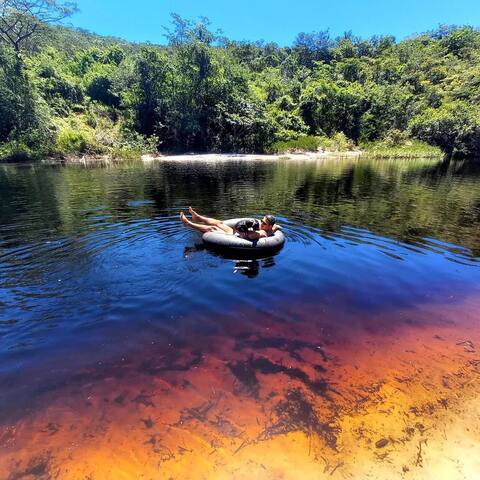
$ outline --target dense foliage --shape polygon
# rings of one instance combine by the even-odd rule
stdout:
[[[450,156],[480,155],[480,32],[470,27],[445,27],[398,42],[391,37],[374,37],[366,41],[349,33],[333,40],[327,32],[301,33],[291,48],[264,43],[234,42],[211,32],[205,18],[195,24],[173,15],[173,28],[167,32],[168,46],[138,45],[62,27],[44,26],[40,35],[18,52],[6,42],[0,43],[0,155],[6,157],[53,154],[107,153],[113,156],[129,156],[148,151],[231,151],[245,152],[282,151],[292,148],[316,149],[324,146],[343,149],[356,145],[380,147],[412,145],[419,149],[420,140],[439,147]]]

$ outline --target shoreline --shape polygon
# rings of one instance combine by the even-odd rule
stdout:
[[[235,161],[278,161],[282,160],[295,161],[311,161],[341,159],[356,159],[363,158],[392,160],[393,159],[401,160],[421,158],[435,159],[442,160],[442,155],[420,154],[416,152],[406,152],[402,154],[381,154],[371,151],[357,149],[359,150],[347,151],[291,152],[274,154],[216,153],[195,153],[173,154],[143,154],[135,158],[119,158],[108,155],[72,155],[64,157],[49,157],[38,161],[16,162],[0,161],[2,165],[83,165],[116,164],[131,161],[140,161],[147,163],[159,161],[176,162],[190,162],[195,161],[212,162]]]
[[[183,154],[175,155],[142,155],[141,159],[145,162],[158,161],[228,161],[232,160],[241,161],[267,161],[290,160],[313,160],[331,158],[360,158],[365,153],[359,150],[357,151],[333,152],[302,152],[275,154],[252,154],[230,153]]]
[[[129,161],[140,161],[147,163],[159,161],[165,162],[190,162],[195,161],[212,162],[235,161],[270,161],[270,162],[283,160],[294,161],[314,161],[323,160],[368,158],[377,159],[413,159],[418,158],[441,159],[443,156],[419,154],[414,152],[406,153],[402,155],[382,155],[364,150],[347,151],[292,152],[273,154],[217,153],[194,153],[172,154],[143,154],[137,159],[125,159],[112,157],[108,155],[98,156],[93,155],[73,156],[60,159],[56,158],[50,158],[40,162],[44,164],[62,164],[69,165],[82,164],[86,165],[103,163],[108,164]]]

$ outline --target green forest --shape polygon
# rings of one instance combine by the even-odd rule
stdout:
[[[166,45],[136,44],[102,36],[57,24],[74,12],[75,6],[50,1],[30,3],[12,1],[3,3],[0,11],[0,156],[4,161],[75,155],[107,155],[113,158],[135,158],[143,153],[170,152],[282,152],[292,150],[347,150],[357,148],[373,152],[394,151],[419,152],[426,155],[439,152],[451,157],[480,156],[480,30],[467,26],[446,26],[399,41],[388,35],[362,39],[349,32],[334,39],[325,31],[299,34],[291,46],[283,47],[273,43],[232,41],[211,29],[208,19],[190,21],[173,14],[171,25],[165,28]],[[35,10],[30,7],[43,4],[44,9]]]

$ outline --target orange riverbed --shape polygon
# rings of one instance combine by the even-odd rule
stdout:
[[[206,335],[195,333],[169,345],[152,344],[75,373],[69,380],[47,389],[27,407],[3,412],[0,430],[0,478],[9,480],[234,479],[449,479],[480,479],[480,297],[472,296],[451,303],[435,302],[401,310],[386,308],[376,312],[341,314],[321,305],[289,305],[282,308],[278,318],[246,310],[230,318],[217,319],[222,330]]]

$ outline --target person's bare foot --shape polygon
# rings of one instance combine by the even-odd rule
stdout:
[[[180,214],[180,220],[186,225],[190,224],[189,223],[189,222],[185,215],[183,211],[181,211]]]
[[[192,207],[189,207],[189,213],[191,214],[193,222],[194,221],[198,221],[200,220],[200,216],[194,211]]]

